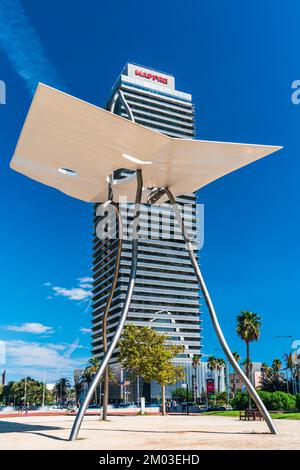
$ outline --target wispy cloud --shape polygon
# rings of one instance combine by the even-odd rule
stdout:
[[[50,287],[54,292],[56,296],[62,296],[70,300],[81,301],[89,301],[92,296],[92,287],[93,287],[91,283],[93,279],[88,277],[85,277],[77,279],[78,286],[70,288],[52,285],[50,282],[45,282],[42,286]],[[51,298],[51,296],[48,296],[47,299]]]
[[[79,284],[79,286],[84,289],[92,289],[93,285],[92,286],[93,278],[89,277],[78,278]]]
[[[83,327],[78,330],[84,334],[89,334],[93,331],[92,330],[91,328],[87,328]]]
[[[44,367],[46,370],[46,378],[47,382],[54,381],[61,375],[72,377],[74,368],[80,367],[86,363],[88,357],[82,357],[74,359],[70,357],[74,350],[80,348],[79,344],[76,340],[72,345],[68,344],[63,344],[50,343],[44,344],[37,342],[27,342],[19,340],[15,341],[6,341],[7,363],[7,369],[10,375],[24,376],[29,375],[38,379],[42,379]]]
[[[80,284],[85,283],[90,283],[90,285],[93,281],[93,278],[91,277],[81,277],[83,278],[78,278],[78,280]]]
[[[44,325],[40,323],[30,322],[26,322],[20,325],[9,325],[5,327],[5,329],[11,331],[28,333],[37,334],[42,334],[46,333],[49,334],[54,333],[54,331],[52,327]]]
[[[45,49],[37,33],[30,23],[29,19],[18,0],[1,0],[0,5],[0,46],[18,75],[24,80],[29,91],[33,93],[39,81],[61,88],[65,88],[63,81],[48,57]]]
[[[61,287],[52,287],[56,294],[57,295],[63,296],[69,299],[70,300],[77,300],[82,301],[82,300],[86,301],[87,300],[91,297],[92,293],[91,292],[81,288],[73,288],[69,289]]]

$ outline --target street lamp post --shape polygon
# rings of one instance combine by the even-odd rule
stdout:
[[[42,400],[42,406],[46,405],[45,404],[45,367],[44,369],[43,383],[43,387]]]
[[[24,402],[25,408],[26,410],[27,402],[27,378],[25,378],[24,387]]]
[[[189,392],[188,379],[187,382],[182,384],[182,388],[186,390],[186,415],[189,415]]]

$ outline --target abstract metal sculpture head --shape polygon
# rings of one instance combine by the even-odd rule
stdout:
[[[11,168],[47,185],[51,186],[73,197],[90,202],[105,201],[107,186],[106,178],[116,170],[123,168],[130,170],[142,169],[143,173],[144,187],[142,202],[146,202],[151,188],[167,187],[176,195],[192,192],[225,175],[266,156],[281,148],[274,146],[256,145],[173,138],[135,123],[40,83],[35,94],[16,148],[11,164]],[[126,196],[129,202],[133,202],[135,197],[135,180],[131,180],[115,188],[114,195],[116,202],[120,196]]]

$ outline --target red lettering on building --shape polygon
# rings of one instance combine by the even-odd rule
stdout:
[[[151,79],[160,83],[166,84],[168,83],[168,79],[167,78],[151,74],[151,73],[144,72],[138,69],[135,70],[135,75],[142,77],[142,78]]]

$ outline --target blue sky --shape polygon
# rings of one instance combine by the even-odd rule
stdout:
[[[0,106],[0,204],[2,221],[0,235],[0,339],[6,343],[7,355],[7,374],[9,379],[29,374],[42,379],[44,366],[48,382],[60,375],[71,375],[74,367],[82,365],[89,356],[90,337],[89,280],[91,273],[92,207],[32,181],[10,170],[9,165],[37,80],[103,107],[111,87],[125,63],[132,61],[175,74],[177,89],[192,93],[196,107],[197,137],[201,139],[283,145],[284,150],[222,179],[199,191],[199,202],[205,203],[205,243],[201,253],[201,264],[224,330],[232,349],[244,354],[244,346],[235,335],[235,318],[241,309],[251,310],[262,315],[263,327],[260,341],[252,347],[253,360],[270,361],[288,349],[288,339],[275,339],[275,335],[291,335],[299,339],[299,274],[300,258],[298,245],[300,232],[299,207],[299,143],[300,107],[291,102],[291,83],[300,78],[299,45],[300,6],[296,0],[284,4],[278,0],[242,2],[238,1],[166,0],[159,4],[139,1],[115,2],[45,0],[41,2],[0,0],[0,79],[6,82],[8,103]],[[203,316],[204,353],[221,354],[206,312]]]

